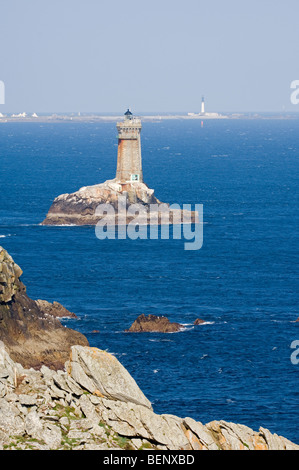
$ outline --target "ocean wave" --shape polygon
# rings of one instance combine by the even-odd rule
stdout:
[[[50,227],[70,227],[77,226],[77,224],[51,224]],[[43,226],[41,222],[40,224],[36,224],[42,226]]]
[[[32,224],[26,223],[22,223],[20,224],[16,224],[17,227],[25,227],[38,226],[42,224],[34,223],[30,223]]]
[[[200,357],[200,360],[202,360],[206,358],[207,356],[208,358],[208,354],[202,354],[204,355]]]
[[[215,154],[211,155],[211,157],[227,157],[230,155],[226,154]]]
[[[150,342],[173,342],[173,340],[167,339],[160,339],[156,338],[158,339],[149,339]]]
[[[194,325],[193,324],[191,325],[183,325],[183,328],[180,329],[179,332],[184,332],[189,331],[194,329]]]

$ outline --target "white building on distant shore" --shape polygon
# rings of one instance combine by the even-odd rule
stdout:
[[[12,117],[16,117],[18,118],[22,117],[26,117],[28,115],[24,112],[22,113],[16,114],[12,114],[11,118]]]
[[[217,119],[226,118],[227,116],[219,114],[220,113],[207,113],[205,110],[205,102],[204,97],[203,95],[201,102],[201,110],[199,113],[195,113],[189,112],[187,116],[199,118],[204,118]]]

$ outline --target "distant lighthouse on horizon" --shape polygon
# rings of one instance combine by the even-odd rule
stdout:
[[[202,96],[201,107],[201,114],[205,114],[205,107],[204,96]]]
[[[197,113],[191,112],[188,113],[188,116],[192,118],[212,119],[221,119],[229,117],[218,113],[212,112],[206,112],[205,109],[205,100],[204,95],[202,95],[201,106],[200,112]]]

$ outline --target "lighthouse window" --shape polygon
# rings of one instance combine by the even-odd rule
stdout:
[[[137,174],[131,174],[131,181],[139,181],[139,175]]]

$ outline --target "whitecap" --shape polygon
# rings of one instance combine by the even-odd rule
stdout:
[[[185,326],[178,331],[180,332],[189,331],[195,328],[194,327],[193,325],[188,327]]]
[[[227,157],[230,155],[226,154],[214,154],[210,156],[215,158],[219,157]]]
[[[75,224],[53,224],[53,225],[51,224],[52,227],[67,227],[78,226]],[[38,224],[41,225],[43,224]]]
[[[206,359],[204,358],[208,357],[208,354],[202,354],[204,355],[200,357],[201,360]]]
[[[173,342],[172,340],[168,339],[149,339],[150,342]]]

